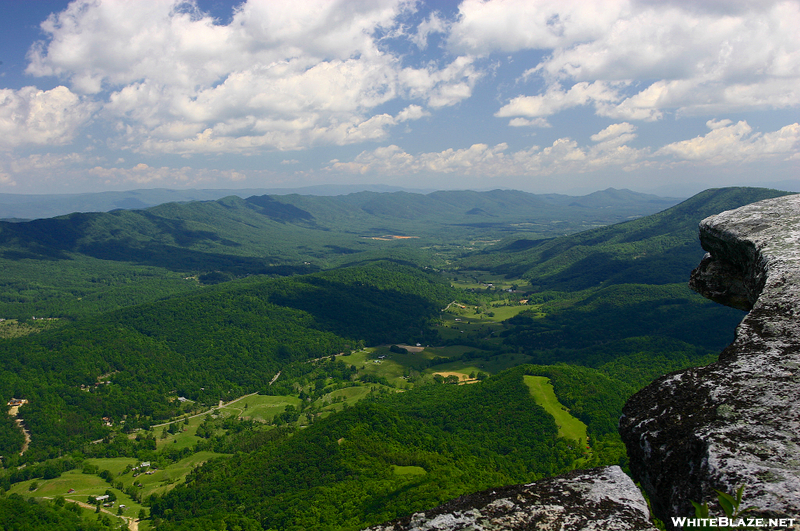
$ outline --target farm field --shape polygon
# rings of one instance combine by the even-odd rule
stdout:
[[[61,496],[68,502],[78,502],[82,504],[87,504],[89,496],[97,496],[105,494],[107,490],[112,492],[117,496],[113,507],[105,508],[106,513],[113,516],[118,515],[118,508],[120,504],[126,506],[121,516],[136,518],[143,506],[135,501],[123,492],[114,488],[96,474],[85,474],[79,469],[64,472],[60,477],[46,480],[42,479],[25,481],[15,484],[9,492],[18,494],[27,498],[31,496],[52,499]],[[138,528],[144,530],[149,529],[147,524]],[[94,511],[86,508],[86,514]],[[38,487],[31,491],[33,485]],[[131,459],[127,461],[135,461]]]
[[[510,300],[504,299],[494,299],[480,306],[458,303],[452,304],[443,312],[437,329],[442,340],[457,341],[467,339],[477,339],[493,341],[499,344],[494,335],[503,330],[502,322],[515,316],[523,311],[537,309],[540,305],[519,304],[517,299]]]
[[[271,422],[276,415],[283,412],[288,405],[299,407],[301,400],[293,396],[282,396],[250,395],[243,399],[231,404],[222,407],[217,410],[222,416],[233,416],[265,423]]]
[[[524,375],[524,380],[536,402],[544,408],[555,420],[558,427],[559,436],[569,439],[577,441],[581,444],[587,440],[587,427],[583,422],[572,416],[569,412],[559,401],[555,394],[553,386],[549,379],[543,376],[538,376]]]
[[[487,359],[457,360],[452,362],[439,364],[425,371],[425,374],[430,374],[431,376],[436,373],[455,372],[468,375],[474,372],[482,372],[490,374],[496,374],[510,368],[523,364],[530,363],[532,358],[524,354],[502,354],[504,355],[494,356]]]
[[[120,504],[126,506],[120,516],[136,519],[143,508],[147,512],[146,508],[125,492],[133,486],[138,492],[139,499],[145,499],[151,495],[163,495],[183,481],[187,474],[210,459],[229,455],[206,451],[201,451],[161,468],[155,466],[146,468],[152,474],[131,469],[140,463],[134,458],[116,458],[86,459],[83,463],[84,467],[97,467],[98,472],[109,471],[112,478],[111,484],[96,473],[86,473],[80,468],[67,471],[52,479],[36,479],[24,481],[14,484],[8,492],[24,496],[51,499],[61,496],[68,502],[79,502],[86,505],[90,496],[100,496],[110,491],[117,497],[112,507],[103,508],[105,513],[117,517]],[[138,529],[145,531],[150,528],[148,520],[138,521]],[[184,431],[180,437],[174,437],[173,441],[188,437]],[[88,508],[86,512],[94,512]]]

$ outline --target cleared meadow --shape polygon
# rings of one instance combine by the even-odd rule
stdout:
[[[541,376],[524,375],[524,380],[536,402],[544,408],[549,414],[553,416],[558,427],[558,432],[560,437],[577,441],[582,444],[586,441],[587,433],[587,428],[585,424],[571,415],[567,409],[559,401],[555,394],[552,384],[548,378]]]

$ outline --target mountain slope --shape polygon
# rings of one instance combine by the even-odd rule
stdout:
[[[169,294],[197,289],[197,283],[184,280],[196,276],[203,282],[217,282],[253,274],[301,274],[361,261],[386,258],[429,266],[442,266],[464,247],[511,232],[528,231],[539,237],[573,231],[626,219],[632,210],[644,215],[656,210],[651,197],[624,191],[624,201],[602,199],[592,208],[557,205],[542,196],[515,191],[496,190],[489,192],[454,191],[426,194],[361,192],[343,196],[254,196],[244,199],[232,195],[218,200],[163,204],[143,210],[121,210],[105,213],[79,213],[21,223],[0,223],[0,264],[5,274],[0,285],[0,317],[22,318],[26,316],[75,317],[157,299]]]
[[[470,267],[478,269],[484,268],[511,277],[528,279],[537,290],[578,290],[618,283],[666,284],[686,281],[687,275],[703,255],[696,236],[699,221],[710,215],[764,199],[789,194],[781,191],[753,188],[728,188],[707,190],[665,211],[635,220],[595,229],[547,241],[519,239],[509,239],[481,253],[477,253],[464,260]]]
[[[581,452],[557,437],[556,422],[533,399],[519,371],[501,374],[479,384],[467,386],[433,385],[389,396],[379,401],[366,401],[321,421],[287,439],[272,441],[247,454],[240,454],[230,460],[213,462],[195,471],[186,482],[162,498],[153,501],[152,515],[166,519],[164,529],[211,529],[235,514],[264,529],[357,529],[430,507],[456,496],[493,486],[523,482],[565,470]]]
[[[28,455],[46,455],[102,438],[108,432],[100,417],[112,417],[116,423],[126,417],[129,430],[178,413],[181,404],[174,399],[179,395],[209,406],[242,394],[266,389],[271,378],[290,363],[337,354],[361,344],[394,341],[416,342],[432,339],[428,324],[456,294],[440,277],[392,263],[377,263],[367,266],[273,280],[254,277],[209,288],[203,292],[121,310],[28,337],[0,340],[0,397],[24,396],[29,399],[23,415],[33,437]],[[97,386],[98,380],[111,383]]]

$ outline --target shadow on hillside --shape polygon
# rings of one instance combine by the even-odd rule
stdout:
[[[390,289],[382,289],[356,282],[338,282],[316,277],[300,279],[305,288],[273,292],[269,296],[269,302],[305,311],[314,316],[316,322],[325,329],[342,337],[363,338],[370,344],[428,339],[432,340],[431,334],[436,334],[428,329],[428,320],[440,311],[435,303],[419,296]]]

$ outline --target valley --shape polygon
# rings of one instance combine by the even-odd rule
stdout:
[[[704,254],[696,240],[697,222],[708,215],[785,192],[734,188],[707,191],[674,206],[618,192],[568,199],[509,192],[363,193],[332,197],[268,196],[161,205],[146,210],[72,215],[29,222],[0,224],[0,314],[0,396],[28,400],[19,410],[30,432],[30,447],[9,414],[1,418],[0,518],[18,510],[19,498],[40,501],[30,509],[65,521],[88,520],[99,529],[362,529],[484,488],[531,481],[576,468],[628,462],[615,426],[626,398],[661,374],[714,360],[744,313],[713,304],[687,289],[688,273]],[[117,498],[105,520],[76,505],[108,492]]]

